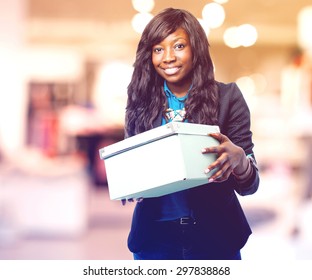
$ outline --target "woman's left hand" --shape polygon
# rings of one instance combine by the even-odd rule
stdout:
[[[202,154],[213,153],[217,154],[217,159],[211,164],[206,168],[205,173],[209,173],[211,171],[216,168],[219,169],[207,180],[210,182],[221,182],[227,180],[233,171],[238,174],[242,173],[248,169],[248,161],[246,158],[244,150],[240,147],[232,143],[227,136],[220,133],[212,133],[208,135],[219,141],[221,145],[202,149]]]

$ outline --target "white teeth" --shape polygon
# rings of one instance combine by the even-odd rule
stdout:
[[[172,75],[176,73],[179,69],[178,67],[173,67],[175,68],[170,68],[164,69],[164,72],[168,75]]]

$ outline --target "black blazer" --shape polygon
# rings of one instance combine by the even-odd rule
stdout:
[[[212,246],[216,248],[224,248],[235,251],[241,249],[245,244],[251,232],[249,225],[235,193],[236,192],[241,195],[247,195],[256,192],[259,185],[259,175],[253,151],[252,133],[250,130],[250,112],[241,92],[235,83],[226,84],[222,83],[218,83],[220,100],[219,109],[218,124],[222,133],[228,136],[233,143],[243,148],[246,154],[250,156],[253,169],[253,174],[248,182],[241,184],[231,175],[227,181],[220,183],[211,183],[196,187],[189,190],[190,202],[199,229],[204,237],[201,241],[208,248]],[[131,228],[128,238],[128,246],[131,252],[139,252],[146,242],[151,242],[157,235],[157,222],[154,221],[154,217],[160,206],[159,198],[148,198],[137,204],[134,210]],[[155,123],[155,127],[161,126],[161,114]]]

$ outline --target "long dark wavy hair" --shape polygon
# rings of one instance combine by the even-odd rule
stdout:
[[[162,41],[169,35],[174,32],[179,28],[183,28],[189,36],[193,58],[192,87],[185,102],[186,117],[189,122],[212,125],[217,124],[218,106],[218,90],[214,75],[213,63],[209,51],[209,44],[205,33],[198,20],[189,12],[181,9],[167,8],[154,17],[149,23],[144,30],[138,45],[132,78],[128,88],[128,97],[126,111],[126,117],[125,132],[126,136],[131,136],[153,128],[153,123],[160,113],[165,111],[167,106],[166,98],[163,87],[164,83],[163,78],[158,75],[152,63],[152,47]]]

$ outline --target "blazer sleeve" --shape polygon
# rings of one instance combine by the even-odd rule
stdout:
[[[239,146],[244,150],[247,157],[250,161],[253,171],[251,178],[247,181],[242,183],[238,181],[232,174],[229,179],[233,185],[236,192],[241,195],[246,195],[255,193],[257,191],[259,184],[259,172],[255,156],[253,150],[254,145],[252,139],[252,133],[250,129],[251,126],[250,113],[248,106],[238,86],[234,83],[224,84],[219,82],[219,93],[220,97],[219,114],[219,124],[221,133],[225,134],[234,144]]]

